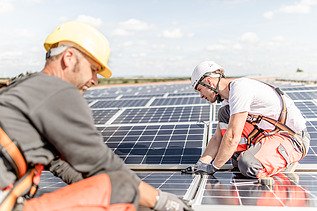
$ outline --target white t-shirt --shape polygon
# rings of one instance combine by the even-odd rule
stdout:
[[[230,115],[232,115],[241,112],[247,112],[251,114],[257,115],[261,114],[264,116],[272,118],[278,120],[282,107],[282,102],[280,97],[275,90],[271,87],[261,82],[252,79],[244,78],[238,78],[240,79],[233,80],[230,84],[230,88],[228,101],[230,109]],[[284,97],[287,109],[287,114],[286,125],[296,132],[296,133],[302,131],[306,126],[306,121],[292,100],[288,96],[284,95]],[[269,123],[265,121],[261,121],[258,126],[263,129],[274,129],[274,126]]]

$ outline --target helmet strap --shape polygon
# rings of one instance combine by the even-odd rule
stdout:
[[[201,81],[203,80],[203,79],[198,82],[198,84],[199,84],[209,89],[215,93],[216,95],[216,99],[218,104],[219,103],[223,101],[223,100],[219,94],[219,84],[222,77],[224,77],[221,73],[219,79],[218,77],[218,81],[215,89],[214,87],[213,87],[208,84],[207,84]]]

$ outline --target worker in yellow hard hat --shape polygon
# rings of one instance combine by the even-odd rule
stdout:
[[[46,39],[44,45],[47,52],[45,67],[41,72],[28,74],[18,77],[9,85],[0,89],[0,210],[84,210],[134,210],[140,205],[158,210],[192,210],[184,201],[173,194],[157,190],[150,185],[140,180],[135,173],[126,167],[123,161],[104,144],[103,138],[95,127],[90,110],[85,100],[78,90],[84,91],[90,87],[97,84],[97,73],[109,79],[111,73],[108,64],[110,50],[108,42],[102,33],[87,24],[75,21],[71,21],[58,26]],[[26,200],[34,196],[43,167],[47,169],[70,185],[53,192],[45,194],[40,197]]]

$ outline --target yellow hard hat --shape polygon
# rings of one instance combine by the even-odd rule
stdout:
[[[109,43],[105,36],[99,31],[93,27],[87,24],[81,22],[75,21],[70,21],[65,23],[64,23],[59,26],[50,34],[49,34],[44,43],[44,46],[47,52],[52,48],[57,47],[61,43],[65,42],[72,43],[82,51],[90,57],[96,62],[101,65],[101,70],[97,73],[106,78],[111,78],[112,73],[107,65],[109,60],[110,50]]]

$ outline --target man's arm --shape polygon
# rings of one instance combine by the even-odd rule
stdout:
[[[218,152],[213,163],[214,166],[219,169],[220,168],[229,160],[235,151],[240,141],[242,133],[247,117],[248,113],[246,112],[242,112],[234,114],[230,118],[228,128],[222,139]]]
[[[216,130],[214,134],[208,143],[208,144],[203,154],[200,159],[203,163],[211,163],[212,160],[216,157],[221,141],[222,138],[219,125],[218,123]]]
[[[48,166],[50,172],[54,174],[53,175],[58,177],[68,184],[73,184],[71,183],[77,182],[83,179],[83,178],[82,174],[71,167],[68,163],[63,160],[59,158],[55,158],[57,159],[52,160],[50,164]]]

